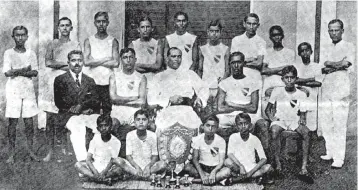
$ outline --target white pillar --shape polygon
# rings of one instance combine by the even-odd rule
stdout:
[[[78,41],[78,1],[76,0],[60,0],[59,5],[60,3],[59,18],[59,19],[63,17],[68,17],[72,22],[73,29],[70,36],[71,40],[76,41]]]
[[[315,24],[316,18],[315,20],[316,10],[316,1],[297,1],[297,13],[296,38],[296,43],[295,50],[297,54],[297,47],[300,43],[305,42],[306,42],[310,43],[314,52],[315,38]],[[295,56],[299,58],[297,55]],[[312,58],[313,60],[313,55]]]
[[[336,18],[336,10],[337,4],[336,0],[332,0],[330,1],[322,1],[321,21],[321,28],[320,43],[320,47],[322,47],[322,44],[326,44],[331,42],[331,40],[328,33],[328,22]],[[322,52],[322,48],[320,51]]]
[[[40,112],[38,115],[38,128],[41,129],[46,127],[46,114],[41,109],[41,99],[43,92],[45,89],[43,88],[45,83],[47,82],[45,78],[44,72],[45,66],[45,60],[46,48],[48,44],[52,39],[53,41],[54,19],[54,1],[52,0],[39,0],[39,53],[38,57],[39,65],[39,98],[38,105],[39,103]]]

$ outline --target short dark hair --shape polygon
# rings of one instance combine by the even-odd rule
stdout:
[[[299,56],[301,54],[303,50],[302,51],[302,46],[306,46],[313,52],[311,45],[307,42],[303,42],[299,44],[297,49],[298,53]]]
[[[241,61],[245,61],[245,55],[241,52],[238,51],[231,53],[229,58],[229,62],[231,62],[232,58],[236,56],[240,56],[241,60],[240,58]]]
[[[178,16],[181,15],[185,17],[186,21],[190,20],[189,19],[187,13],[180,11],[178,12],[174,15],[174,20],[177,19]]]
[[[242,118],[240,119],[244,119],[250,123],[251,123],[251,118],[249,114],[247,113],[243,113],[245,112],[241,113],[240,113],[236,115],[235,120],[235,124],[237,124],[239,119]]]
[[[218,125],[219,123],[219,118],[215,115],[211,114],[213,115],[210,115],[205,118],[204,119],[203,125],[204,124],[208,121],[213,121],[217,123]]]
[[[59,26],[60,24],[60,22],[64,20],[68,20],[71,25],[72,25],[72,23],[71,19],[70,19],[67,17],[63,17],[59,19],[58,24]]]
[[[208,25],[208,29],[212,26],[218,26],[221,31],[222,29],[222,25],[220,19],[215,19],[217,20],[211,20],[209,24]]]
[[[295,77],[297,77],[297,69],[292,65],[291,65],[284,67],[282,70],[282,76],[286,75],[287,74],[292,72]]]
[[[251,13],[247,14],[244,18],[244,22],[247,22],[248,17],[254,17],[257,21],[259,24],[259,16],[257,14],[253,13]]]
[[[146,16],[141,16],[138,20],[138,24],[137,22],[139,28],[141,22],[146,21],[150,22],[151,27],[152,25],[152,21],[150,17]]]
[[[182,51],[178,48],[176,47],[173,47],[169,48],[167,52],[167,56],[170,56],[171,52],[171,50],[179,50],[180,52]]]
[[[146,110],[140,109],[141,110],[137,110],[134,114],[134,119],[137,118],[138,115],[145,115],[148,120],[149,118],[149,114]]]
[[[82,56],[83,58],[83,54],[81,50],[73,50],[69,52],[67,57],[69,61],[70,59],[73,54],[77,54]]]
[[[124,47],[126,48],[121,49],[119,56],[121,58],[124,53],[132,52],[135,57],[136,53],[134,49],[132,48]]]
[[[341,29],[344,29],[344,25],[342,21],[339,19],[335,19],[331,20],[328,24],[328,28],[329,26],[330,25],[335,23],[339,23],[341,27]]]
[[[107,19],[105,20],[109,20],[108,12],[97,12],[94,17],[94,20],[96,20],[99,16],[103,16]]]
[[[102,114],[104,115],[100,115],[97,119],[96,124],[97,122],[97,126],[100,126],[98,125],[104,122],[110,126],[112,126],[113,121],[112,120],[111,116],[108,114]]]
[[[274,30],[278,30],[282,35],[284,38],[284,32],[281,26],[277,25],[273,25],[275,26],[270,27],[269,32],[270,37],[271,35],[272,34]]]
[[[28,34],[28,29],[25,27],[21,25],[19,26],[17,26],[13,28],[12,32],[12,36],[14,36],[14,32],[17,30],[24,30],[27,36]]]

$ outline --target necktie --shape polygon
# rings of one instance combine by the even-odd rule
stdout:
[[[78,87],[80,87],[80,86],[79,77],[78,79],[79,75],[77,73],[76,76],[76,82]]]

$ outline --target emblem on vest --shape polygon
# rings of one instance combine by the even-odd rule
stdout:
[[[290,103],[291,107],[294,108],[296,107],[298,101],[296,100],[291,100]]]
[[[211,153],[214,158],[216,155],[218,155],[219,151],[219,148],[217,147],[212,147],[210,150]]]
[[[133,90],[134,86],[134,81],[132,81],[127,84],[127,85],[130,90]]]
[[[153,54],[154,50],[154,47],[151,46],[147,48],[147,50],[149,54]]]
[[[249,92],[250,89],[248,88],[244,88],[241,90],[244,96],[247,96]]]
[[[215,55],[214,57],[214,61],[217,63],[219,63],[220,59],[221,59],[221,55]]]
[[[187,53],[191,50],[191,44],[185,44],[184,48]]]

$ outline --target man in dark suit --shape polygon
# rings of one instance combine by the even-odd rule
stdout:
[[[98,95],[95,89],[96,84],[93,79],[82,72],[83,63],[83,55],[81,51],[73,50],[68,55],[68,59],[69,71],[55,78],[54,85],[54,96],[55,104],[59,109],[59,111],[55,121],[57,129],[64,129],[64,126],[71,131],[70,139],[77,159],[78,161],[85,160],[87,155],[86,146],[86,127],[92,129],[93,133],[98,132],[96,128],[96,121],[99,115],[99,106]]]

